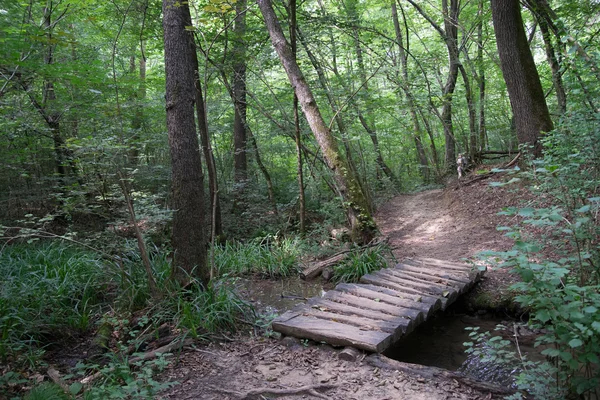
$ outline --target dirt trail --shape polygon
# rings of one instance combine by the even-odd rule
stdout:
[[[424,379],[416,374],[375,368],[360,357],[355,362],[338,359],[339,350],[326,345],[309,344],[288,338],[281,340],[243,335],[236,338],[185,352],[176,366],[169,368],[162,379],[181,382],[159,398],[166,399],[232,399],[251,398],[359,400],[382,399],[493,399],[492,394],[478,391],[456,380],[439,377]],[[406,257],[422,256],[456,261],[473,256],[477,252],[484,249],[504,249],[510,244],[495,230],[498,220],[494,216],[498,209],[494,199],[499,197],[483,185],[463,191],[434,190],[411,195],[397,196],[379,209],[376,219],[382,233],[388,237],[399,261]],[[328,384],[332,387],[316,392],[304,391],[295,395],[269,395],[265,389],[262,394],[250,395],[250,391],[262,388],[291,389]]]
[[[508,243],[496,229],[496,219],[493,214],[498,211],[487,199],[475,196],[462,199],[461,192],[456,193],[439,189],[408,195],[399,195],[378,209],[376,220],[382,234],[387,236],[396,256],[399,261],[408,257],[428,257],[451,261],[460,261],[461,259],[473,257],[478,252],[488,249],[505,249]]]

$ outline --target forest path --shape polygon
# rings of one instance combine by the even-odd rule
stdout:
[[[375,218],[381,233],[389,238],[389,243],[398,261],[408,257],[427,257],[450,261],[459,261],[464,258],[468,258],[485,249],[495,249],[500,242],[506,242],[500,233],[496,231],[496,218],[490,218],[489,202],[475,197],[461,198],[461,193],[453,193],[450,197],[447,191],[439,189],[412,194],[398,195],[378,208]]]

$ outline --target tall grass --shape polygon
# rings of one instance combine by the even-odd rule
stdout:
[[[361,277],[374,271],[388,267],[388,260],[386,254],[393,256],[389,247],[381,244],[372,248],[368,248],[363,251],[352,252],[343,262],[334,267],[333,276],[333,281],[337,283],[348,282],[358,282]]]
[[[302,242],[296,238],[284,238],[280,239],[272,236],[253,240],[246,243],[234,242],[214,247],[215,264],[217,275],[222,276],[226,275],[235,276],[254,274],[271,278],[290,276],[298,272],[298,261],[301,251]]]
[[[106,268],[98,255],[59,243],[43,243],[32,245],[19,244],[5,247],[0,254],[0,279],[2,283],[0,293],[0,359],[5,362],[26,345],[33,345],[39,342],[45,342],[89,329],[108,284]]]

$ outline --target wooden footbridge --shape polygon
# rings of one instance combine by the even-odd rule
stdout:
[[[483,273],[466,264],[450,262],[427,258],[407,259],[393,268],[384,269],[363,276],[358,284],[338,284],[334,290],[328,292],[322,297],[315,297],[276,318],[272,324],[273,329],[286,335],[320,341],[339,346],[350,346],[372,352],[382,352],[399,339],[407,335],[438,310],[444,310],[462,294],[471,288]]]

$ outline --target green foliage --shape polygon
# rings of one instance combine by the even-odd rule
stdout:
[[[63,390],[60,386],[54,383],[44,383],[35,387],[25,396],[24,400],[69,400],[70,398]]]
[[[480,378],[507,386],[526,392],[536,399],[561,399],[565,397],[567,391],[563,387],[556,385],[555,376],[557,368],[548,362],[534,361],[530,360],[524,355],[519,350],[511,341],[504,339],[500,336],[494,336],[489,332],[480,332],[478,327],[466,329],[471,331],[469,335],[471,341],[463,343],[466,348],[465,352],[478,361],[471,360],[472,366],[465,369],[461,367],[462,372],[472,373]],[[511,399],[523,399],[521,392],[517,392],[514,396],[507,397]],[[498,325],[496,330],[504,330],[506,326]]]
[[[218,245],[213,248],[217,275],[222,276],[228,275],[233,276],[248,274],[255,274],[270,278],[291,276],[298,271],[298,260],[302,244],[299,238],[291,238],[268,235],[263,238],[254,239],[245,243],[237,242],[229,242],[223,245]]]
[[[391,255],[391,250],[383,243],[373,247],[353,252],[339,264],[334,267],[332,280],[337,283],[348,282],[358,282],[361,277],[374,271],[388,267],[388,259],[385,255]]]
[[[600,210],[600,147],[600,132],[597,119],[576,115],[561,124],[556,131],[545,137],[545,158],[533,162],[532,169],[518,173],[532,183],[532,189],[543,205],[532,204],[527,207],[506,209],[503,213],[512,216],[520,222],[516,226],[499,228],[515,240],[513,249],[506,252],[487,252],[483,255],[496,259],[500,267],[508,267],[520,275],[521,281],[512,287],[519,293],[516,299],[530,314],[529,324],[534,328],[544,329],[544,333],[536,344],[548,346],[543,352],[551,361],[555,380],[551,382],[541,382],[541,386],[549,383],[549,394],[560,393],[562,388],[579,395],[596,391],[600,384],[600,300],[600,221],[598,217]],[[524,386],[531,385],[533,391],[538,385],[534,374],[525,370],[521,380]]]
[[[0,275],[3,283],[0,295],[0,357],[4,362],[15,357],[29,345],[33,351],[36,343],[87,330],[92,323],[108,283],[106,276],[106,267],[96,254],[59,243],[43,243],[35,245],[18,244],[4,247],[0,254]]]

